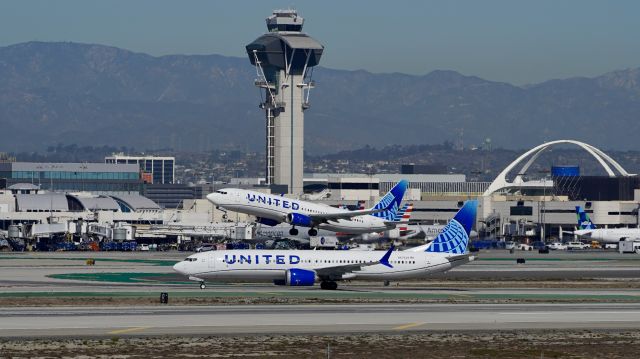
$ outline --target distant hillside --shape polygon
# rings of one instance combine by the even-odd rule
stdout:
[[[217,148],[262,149],[264,142],[263,114],[256,106],[260,101],[258,91],[253,85],[255,72],[247,59],[214,55],[198,56],[175,55],[156,57],[100,45],[30,42],[0,48],[0,151],[18,151],[41,150],[58,143],[98,146],[133,147],[137,149],[172,148],[179,150],[203,150]],[[435,71],[421,77],[399,74],[374,74],[364,71],[347,71],[316,68],[314,76],[318,87],[311,93],[311,109],[306,112],[306,132],[307,150],[311,153],[333,152],[337,150],[358,148],[366,144],[378,146],[397,144],[438,144],[445,140],[456,141],[463,128],[464,144],[479,143],[489,136],[496,147],[521,148],[558,138],[577,138],[604,148],[635,149],[640,128],[640,69],[617,71],[594,78],[576,78],[549,81],[525,87],[489,81],[451,71]]]

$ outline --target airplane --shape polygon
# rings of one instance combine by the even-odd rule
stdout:
[[[272,282],[277,285],[292,286],[312,286],[319,281],[321,289],[335,290],[338,286],[337,281],[352,279],[375,280],[394,280],[426,277],[434,273],[446,271],[473,260],[468,251],[469,234],[476,220],[477,201],[469,200],[458,212],[434,241],[426,245],[402,251],[395,251],[393,246],[381,256],[381,251],[328,251],[306,250],[260,250],[212,251],[194,254],[174,265],[173,269],[191,280],[199,281],[201,290],[206,287],[205,281],[209,279],[227,281],[243,280]]]
[[[275,249],[274,247],[279,246],[281,242],[285,247],[290,245],[290,241],[296,242],[298,246],[309,246],[311,237],[307,232],[300,232],[294,236],[288,234],[291,225],[285,223],[281,223],[274,226],[263,225],[259,223],[256,227],[255,232],[255,237],[248,242],[255,242],[264,243],[267,248]],[[358,235],[347,233],[337,233],[333,231],[318,228],[316,236],[325,238],[330,241],[343,242],[351,241],[358,243],[370,243],[384,238],[385,234],[392,231],[377,233],[367,233]],[[406,204],[394,215],[394,220],[399,226],[408,223],[413,206],[412,204]],[[400,239],[405,238],[416,233],[412,230],[407,230],[403,227],[399,227]],[[363,205],[364,201],[360,201],[358,205],[362,211],[364,209]],[[387,234],[387,238],[392,237]],[[346,209],[346,205],[342,208]]]
[[[400,180],[372,209],[351,211],[306,201],[291,199],[281,196],[271,195],[247,190],[232,188],[221,189],[207,195],[207,199],[219,208],[256,216],[258,223],[274,226],[283,222],[292,225],[289,234],[293,236],[299,234],[296,226],[310,228],[307,233],[311,236],[316,236],[319,229],[326,229],[334,232],[359,233],[377,232],[395,228],[396,224],[393,219],[400,205],[409,183],[405,180]]]
[[[636,240],[640,239],[640,228],[597,228],[590,219],[588,215],[581,206],[576,206],[576,211],[578,218],[578,230],[572,232],[572,234],[576,235],[582,238],[593,240],[603,243],[616,243],[627,240]]]
[[[584,210],[581,206],[576,206],[576,211],[578,222],[579,230],[587,230],[596,229],[597,227],[593,223],[586,212]]]

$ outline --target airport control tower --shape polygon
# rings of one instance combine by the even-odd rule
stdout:
[[[255,85],[261,89],[262,100],[260,106],[266,113],[266,178],[268,184],[286,185],[290,194],[302,194],[303,180],[304,116],[304,110],[309,109],[309,92],[315,86],[311,78],[313,67],[318,64],[324,48],[320,43],[302,32],[304,19],[294,10],[276,10],[266,20],[268,32],[246,46],[247,53],[252,64],[256,67],[257,75]]]

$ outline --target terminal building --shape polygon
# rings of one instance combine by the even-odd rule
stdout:
[[[143,189],[138,166],[134,164],[68,163],[43,163],[21,162],[5,162],[0,164],[0,188],[8,188],[17,184],[30,184],[36,186],[40,189],[51,191],[67,192],[118,193],[138,193]]]
[[[146,183],[157,184],[171,184],[175,183],[175,157],[169,156],[152,156],[148,155],[138,156],[132,156],[121,154],[113,154],[113,155],[105,158],[105,163],[110,164],[135,164],[139,166],[142,180]]]
[[[452,218],[467,199],[479,199],[476,229],[481,238],[511,239],[525,241],[562,239],[577,227],[576,206],[582,206],[598,227],[635,227],[639,226],[640,180],[637,175],[629,173],[613,159],[594,147],[578,141],[563,140],[543,144],[523,154],[504,169],[493,182],[468,182],[463,174],[306,174],[304,181],[305,194],[299,198],[335,206],[350,207],[371,206],[402,178],[411,181],[403,202],[414,204],[410,222],[424,224],[443,224]],[[148,185],[141,191],[108,191],[109,186],[131,184],[132,188],[141,188],[138,164],[48,164],[0,163],[3,184],[0,188],[0,230],[6,231],[13,225],[40,225],[83,222],[98,225],[115,225],[122,223],[135,226],[141,234],[175,236],[188,230],[194,235],[209,235],[220,222],[252,221],[248,216],[217,209],[203,197],[215,189],[211,184],[192,186],[170,184]],[[546,177],[538,178],[527,171],[543,151],[555,145],[578,145],[601,164],[606,175],[600,176],[582,174],[577,166],[554,166]],[[226,187],[242,187],[266,193],[278,193],[261,178],[234,179],[228,184],[216,184],[216,188]],[[172,187],[155,193],[152,186]]]
[[[577,205],[583,207],[595,224],[600,227],[637,227],[639,223],[638,210],[640,206],[640,181],[637,175],[629,173],[615,160],[594,146],[579,141],[569,140],[559,140],[541,144],[526,152],[511,163],[501,172],[482,195],[478,219],[478,228],[489,236],[503,237],[507,236],[552,239],[559,239],[563,237],[563,232],[576,229],[577,219],[575,209]],[[605,173],[601,176],[583,176],[575,166],[558,166],[551,169],[551,177],[534,180],[528,179],[528,170],[541,154],[551,148],[560,145],[570,145],[579,147],[599,163]]]
[[[576,205],[583,207],[595,224],[601,227],[635,227],[639,226],[640,190],[640,177],[629,173],[618,163],[599,149],[583,142],[568,140],[560,140],[545,143],[526,152],[503,170],[493,182],[468,182],[463,174],[415,174],[417,169],[406,166],[401,170],[406,174],[305,174],[305,187],[314,188],[317,193],[325,187],[329,193],[324,194],[320,200],[329,205],[353,205],[355,201],[363,201],[369,206],[401,179],[409,180],[410,184],[404,200],[414,204],[411,222],[426,224],[443,224],[450,220],[467,199],[479,199],[479,206],[476,227],[482,238],[509,238],[527,240],[554,240],[563,238],[577,227]],[[578,146],[603,167],[604,175],[583,175],[577,166],[552,166],[541,179],[539,174],[527,174],[529,169],[542,153],[553,147],[562,145]]]

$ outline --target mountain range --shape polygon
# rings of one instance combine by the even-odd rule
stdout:
[[[262,150],[264,146],[264,114],[258,107],[261,95],[254,85],[255,71],[247,59],[214,55],[172,55],[157,57],[108,46],[63,42],[27,42],[0,48],[0,151],[37,151],[56,144],[127,146],[142,150],[170,148],[179,151],[222,149]],[[420,77],[398,73],[376,74],[361,70],[349,71],[319,67],[314,70],[315,87],[310,96],[311,108],[305,112],[305,148],[309,153],[320,154],[370,145],[379,147],[396,144],[433,144],[450,141],[467,145],[478,144],[490,137],[494,147],[515,148],[530,147],[547,140],[566,138],[580,139],[601,148],[636,149],[640,127],[640,68],[615,71],[591,78],[583,77],[552,80],[523,87],[464,75],[454,71],[434,71]]]

